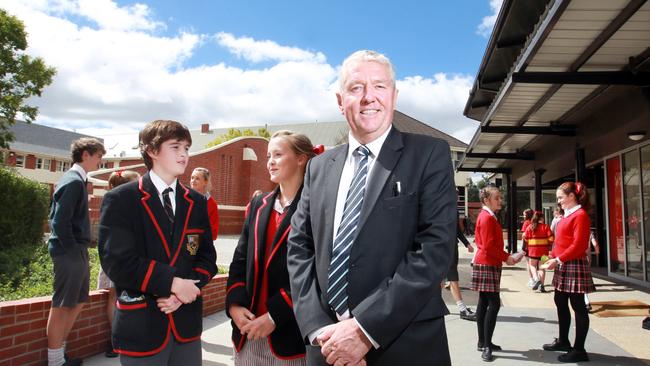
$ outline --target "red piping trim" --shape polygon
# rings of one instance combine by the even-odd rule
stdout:
[[[271,351],[274,356],[279,359],[284,360],[289,360],[301,358],[304,358],[306,354],[304,353],[299,354],[291,356],[282,356],[278,355],[273,346],[270,335],[269,337],[268,335],[267,340],[268,344]]]
[[[121,310],[134,310],[144,308],[146,308],[147,305],[146,302],[135,304],[122,304],[118,301],[116,301],[116,307]]]
[[[254,278],[252,299],[249,311],[253,311],[255,308],[258,274],[259,276],[259,271],[258,246],[258,242],[259,244],[258,236],[259,218],[262,208],[266,207],[267,203],[267,199],[272,196],[274,192],[270,192],[269,194],[262,199],[263,203],[257,210],[256,215],[254,235],[254,243],[255,241],[254,250]]]
[[[289,306],[293,308],[293,305],[291,297],[289,296],[283,288],[281,288],[280,291],[280,293]]]
[[[170,326],[168,324],[167,335],[162,345],[154,350],[142,352],[124,350],[115,348],[114,350],[116,353],[134,357],[140,357],[149,356],[157,354],[163,350],[166,346],[169,341],[170,330]]]
[[[173,314],[168,314],[172,331],[177,341],[185,343],[200,340],[201,336],[201,333],[197,336],[189,338],[182,338],[176,329],[174,319],[172,315]]]
[[[187,229],[185,232],[189,234],[194,233],[199,233],[201,234],[205,232],[205,230],[203,229]]]
[[[194,267],[196,268],[193,268],[195,271],[205,275],[209,278],[212,278],[212,275],[206,270],[202,268]]]
[[[264,270],[268,270],[271,260],[286,238],[289,232],[290,232],[291,226],[289,226],[285,231],[284,233],[278,241],[275,247],[270,254],[267,262]]]
[[[184,199],[189,202],[189,206],[184,225],[182,234],[180,238],[179,243],[177,247],[176,252],[173,258],[170,263],[170,266],[174,266],[180,252],[187,229],[188,223],[190,218],[194,203],[194,201],[189,198],[190,191],[184,186],[178,181],[178,185],[185,190]]]
[[[232,290],[238,287],[246,286],[244,282],[237,282],[230,286],[227,290],[227,294]]]
[[[144,196],[141,200],[141,202],[145,208],[157,231],[161,239],[166,253],[168,258],[171,258],[170,250],[164,235],[156,219],[147,203],[147,202],[151,196],[149,193],[144,190],[143,185],[143,179],[144,178],[140,177],[139,182],[139,189]]]
[[[156,263],[154,260],[151,260],[149,265],[144,279],[140,288],[141,292],[146,292],[146,289]]]

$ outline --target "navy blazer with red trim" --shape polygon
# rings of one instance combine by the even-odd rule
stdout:
[[[226,310],[233,304],[244,306],[254,313],[259,301],[264,271],[268,272],[268,296],[266,304],[269,313],[277,326],[269,336],[269,344],[274,355],[281,359],[290,359],[304,357],[305,349],[299,329],[294,317],[287,266],[287,237],[289,233],[291,217],[295,211],[301,192],[297,192],[296,198],[289,207],[277,230],[272,243],[266,242],[268,224],[279,189],[256,197],[251,201],[249,213],[246,218],[242,232],[230,266],[226,300]],[[232,322],[233,331],[232,338],[236,350],[240,351],[247,339],[241,335],[236,325]],[[266,248],[269,243],[272,247],[268,260],[264,263]]]
[[[207,210],[206,199],[200,194],[178,183],[176,191],[176,208],[173,228],[165,213],[157,191],[147,173],[138,181],[122,185],[108,192],[102,201],[99,235],[99,250],[102,267],[115,284],[118,298],[114,321],[112,327],[112,340],[115,351],[121,354],[138,357],[156,354],[164,348],[172,334],[179,343],[199,340],[202,330],[202,300],[200,296],[193,303],[181,305],[175,312],[166,315],[157,307],[156,298],[170,296],[173,277],[198,280],[197,286],[201,288],[207,284],[217,272],[215,248],[211,239],[211,231]]]

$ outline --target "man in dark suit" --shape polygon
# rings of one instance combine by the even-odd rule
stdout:
[[[402,133],[391,126],[397,95],[393,68],[387,57],[372,51],[358,51],[347,58],[341,68],[340,91],[337,95],[338,103],[350,126],[349,143],[335,148],[311,160],[306,172],[301,200],[293,217],[288,249],[288,264],[294,308],[298,324],[307,344],[307,361],[309,365],[356,365],[450,365],[444,318],[448,311],[441,297],[440,284],[449,268],[456,227],[455,193],[449,146],[442,140],[424,136]]]

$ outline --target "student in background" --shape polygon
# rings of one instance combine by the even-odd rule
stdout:
[[[207,200],[208,215],[210,220],[210,224],[212,233],[212,241],[216,240],[218,235],[219,222],[218,209],[218,205],[215,199],[211,196],[210,191],[212,186],[210,177],[211,175],[209,170],[201,167],[197,167],[192,172],[190,184],[191,188],[204,195]]]
[[[528,247],[527,257],[528,259],[529,271],[534,274],[534,284],[532,288],[534,291],[545,292],[544,284],[545,278],[545,270],[539,268],[541,258],[549,254],[551,244],[553,243],[554,237],[552,232],[549,226],[545,224],[543,212],[539,211],[535,211],[531,219],[531,223],[523,234],[524,241],[526,240]]]

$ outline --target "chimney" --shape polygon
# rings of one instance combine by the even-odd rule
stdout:
[[[209,123],[203,123],[201,126],[201,133],[204,134],[208,134],[210,131],[209,127]]]

